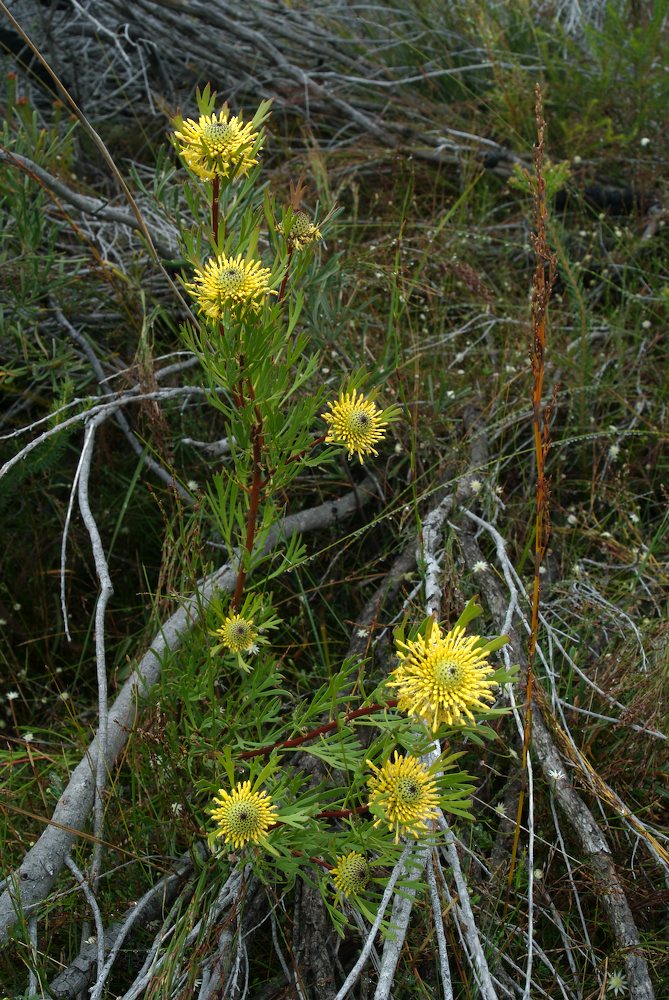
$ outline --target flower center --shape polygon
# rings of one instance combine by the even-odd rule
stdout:
[[[365,888],[369,877],[369,873],[367,863],[361,858],[356,858],[349,865],[349,869],[347,873],[349,880],[354,891],[360,891]]]
[[[369,430],[372,421],[370,416],[365,410],[353,410],[349,417],[349,425],[351,432],[358,434],[364,434]]]
[[[418,782],[410,778],[399,778],[397,785],[397,794],[399,799],[405,804],[415,804],[421,799],[421,788]]]
[[[228,267],[221,271],[218,276],[218,284],[219,288],[222,292],[229,293],[240,290],[244,282],[244,273],[242,269],[237,267]]]
[[[244,802],[246,803],[234,803],[230,808],[228,818],[228,824],[230,829],[236,833],[241,834],[245,834],[254,832],[258,826],[259,821],[258,810],[256,806],[252,803]]]
[[[461,684],[463,674],[462,667],[452,660],[448,659],[436,662],[434,673],[435,680],[439,686],[449,691],[453,690]]]
[[[204,127],[202,133],[205,142],[211,144],[216,145],[220,143],[224,143],[229,136],[232,130],[229,123],[221,122],[212,122]]]
[[[307,235],[311,227],[311,223],[308,216],[303,212],[298,212],[293,219],[292,231],[298,235]]]

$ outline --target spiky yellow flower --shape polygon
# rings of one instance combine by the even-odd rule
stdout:
[[[260,302],[266,294],[271,293],[268,281],[270,270],[263,267],[259,260],[244,260],[240,254],[235,258],[222,255],[206,262],[203,269],[196,268],[193,281],[185,285],[188,292],[198,303],[199,311],[215,321],[221,319],[225,309],[238,309],[244,306],[256,311],[260,308]]]
[[[467,719],[474,721],[473,710],[485,710],[494,698],[492,691],[497,685],[495,681],[490,679],[493,669],[486,661],[491,651],[474,648],[481,641],[479,636],[464,636],[464,628],[457,626],[443,635],[438,623],[434,623],[427,637],[419,636],[412,642],[397,641],[397,654],[401,663],[390,676],[388,684],[397,690],[399,709],[419,718],[434,732],[443,724],[458,725]]]
[[[370,875],[370,868],[364,856],[357,852],[351,851],[346,855],[338,856],[335,864],[330,873],[338,893],[347,896],[353,896],[361,894],[366,888]]]
[[[180,129],[173,134],[179,142],[179,152],[190,169],[204,180],[211,180],[217,177],[231,178],[245,175],[258,161],[255,155],[262,143],[257,143],[259,133],[253,131],[253,123],[244,123],[240,117],[230,115],[228,107],[217,114],[201,115],[196,123],[193,119],[186,119]]]
[[[278,813],[266,791],[252,792],[250,780],[236,785],[231,793],[220,789],[214,800],[218,807],[211,810],[211,815],[217,826],[213,836],[223,838],[226,844],[231,844],[235,850],[249,843],[259,844],[266,840],[269,829],[277,821]]]
[[[387,424],[375,403],[353,389],[351,393],[341,392],[337,400],[328,404],[330,411],[322,414],[323,419],[331,426],[324,440],[329,443],[345,444],[349,458],[356,452],[362,465],[363,457],[369,454],[378,455],[374,445],[384,437]]]
[[[438,796],[435,778],[419,759],[411,756],[402,757],[394,750],[393,760],[388,760],[380,770],[368,759],[368,764],[376,773],[367,780],[370,791],[370,807],[380,807],[390,831],[395,831],[395,843],[401,835],[417,837],[429,829],[429,823],[436,818],[438,810]],[[384,820],[377,817],[373,826],[380,826]]]
[[[221,644],[234,653],[251,652],[257,651],[256,641],[258,634],[252,619],[247,619],[240,615],[231,615],[226,618],[222,626],[215,630],[215,634],[220,637]]]
[[[288,247],[292,250],[300,251],[316,241],[321,239],[321,233],[319,228],[313,224],[306,213],[302,211],[298,211],[293,215],[288,234],[284,234],[284,230],[281,222],[277,226],[277,231],[281,234],[286,236]]]

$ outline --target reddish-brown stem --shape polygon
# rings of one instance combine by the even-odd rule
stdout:
[[[332,731],[340,725],[344,725],[353,720],[380,710],[396,707],[398,699],[392,699],[386,703],[367,706],[349,712],[341,719],[337,719],[322,725],[299,737],[289,740],[282,740],[263,747],[241,753],[238,759],[246,759],[270,754],[274,749],[290,749],[301,745],[308,741]]]
[[[366,805],[361,805],[353,808],[337,810],[328,810],[318,813],[315,817],[316,819],[345,818],[368,811],[369,807]]]
[[[327,863],[321,859],[314,856],[309,856],[308,859],[311,862],[323,868],[329,872],[333,870],[333,866]],[[291,852],[293,856],[300,857],[305,857],[305,853],[294,848]]]
[[[549,424],[549,406],[542,410],[542,398],[547,340],[547,316],[548,306],[555,279],[556,255],[550,248],[547,237],[547,223],[548,213],[543,172],[545,124],[543,116],[541,90],[537,84],[535,112],[538,130],[538,141],[534,149],[535,181],[534,193],[535,229],[532,240],[537,262],[533,279],[531,317],[532,321],[531,342],[531,358],[533,379],[531,400],[534,447],[536,467],[535,524],[535,546],[531,625],[528,648],[528,663],[525,696],[525,717],[522,758],[522,767],[525,774],[532,731],[532,706],[534,679],[534,665],[539,622],[540,584],[540,572],[550,533],[549,500],[549,488],[545,473],[545,462],[550,447]],[[509,888],[513,883],[525,795],[521,786],[508,879]]]
[[[215,246],[218,248],[219,233],[219,196],[220,186],[219,177],[215,176],[212,183],[212,195],[211,218],[213,238]]]
[[[280,288],[278,299],[280,303],[284,298],[289,277],[293,252],[293,248],[289,248],[287,258],[286,269]]]

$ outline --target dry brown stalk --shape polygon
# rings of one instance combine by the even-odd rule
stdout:
[[[534,665],[539,622],[540,586],[540,572],[550,536],[549,487],[545,472],[545,464],[550,445],[550,407],[542,407],[547,331],[548,306],[555,280],[557,256],[551,249],[547,237],[548,211],[543,170],[545,147],[545,127],[541,89],[538,83],[535,89],[535,115],[539,139],[533,149],[535,176],[532,183],[535,217],[535,231],[531,238],[536,257],[536,265],[532,282],[530,356],[533,376],[532,393],[532,421],[536,470],[535,545],[531,624],[528,648],[528,661],[525,690],[525,717],[522,761],[523,773],[527,773],[527,759],[532,732],[532,712]],[[508,882],[509,888],[513,882],[525,797],[525,789],[523,785],[520,790]]]

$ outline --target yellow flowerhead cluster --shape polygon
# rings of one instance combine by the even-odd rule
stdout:
[[[397,653],[401,663],[390,676],[388,684],[398,691],[398,709],[423,720],[433,733],[443,724],[457,725],[465,721],[463,716],[474,722],[473,710],[485,710],[494,698],[492,691],[497,683],[489,678],[494,669],[485,662],[490,652],[474,648],[480,640],[479,636],[465,636],[463,628],[457,626],[443,635],[439,625],[434,623],[427,637],[419,636],[413,641],[397,643]]]
[[[277,820],[278,812],[266,791],[252,792],[250,781],[246,781],[235,786],[231,793],[221,789],[213,800],[219,807],[211,810],[211,814],[217,826],[214,836],[223,838],[226,844],[230,844],[235,850],[249,843],[259,844],[266,840],[269,829]]]
[[[362,465],[363,457],[369,454],[378,455],[374,445],[384,437],[387,421],[382,418],[382,413],[372,401],[368,400],[355,389],[350,393],[340,393],[338,400],[328,404],[330,411],[322,414],[323,419],[330,425],[325,441],[329,443],[345,444],[349,458],[356,452]]]
[[[224,107],[220,113],[200,116],[197,122],[191,119],[185,120],[180,130],[173,133],[179,142],[179,152],[190,169],[204,180],[212,180],[216,177],[231,178],[244,175],[259,162],[254,155],[261,145],[256,143],[259,134],[253,131],[253,123],[244,124],[241,118],[236,116],[230,117],[228,108]]]
[[[331,870],[330,874],[338,893],[347,896],[353,896],[361,894],[366,888],[370,875],[370,868],[364,856],[357,852],[352,851],[345,855],[337,857],[335,866]]]
[[[251,652],[257,652],[256,640],[259,632],[255,627],[252,619],[247,619],[239,615],[227,616],[221,627],[215,630],[215,634],[220,638],[221,644],[234,653]]]
[[[240,254],[235,258],[222,255],[206,262],[203,269],[196,268],[193,281],[185,285],[188,292],[198,303],[199,311],[214,321],[220,320],[225,310],[247,307],[255,311],[260,310],[260,300],[271,291],[268,282],[270,270],[263,267],[260,261],[244,260]]]
[[[306,213],[302,211],[298,211],[293,215],[289,230],[286,239],[289,249],[299,251],[305,248],[314,242],[321,239],[321,233],[319,228],[313,224]],[[284,236],[283,226],[280,222],[277,226],[277,231]]]
[[[401,757],[394,751],[393,760],[388,760],[380,770],[368,759],[368,764],[376,773],[367,780],[370,791],[370,806],[377,805],[381,807],[390,831],[395,831],[395,844],[401,835],[417,837],[429,829],[429,823],[436,818],[438,811],[438,796],[435,778],[419,759],[411,756]],[[374,827],[381,825],[382,820],[377,817]]]

